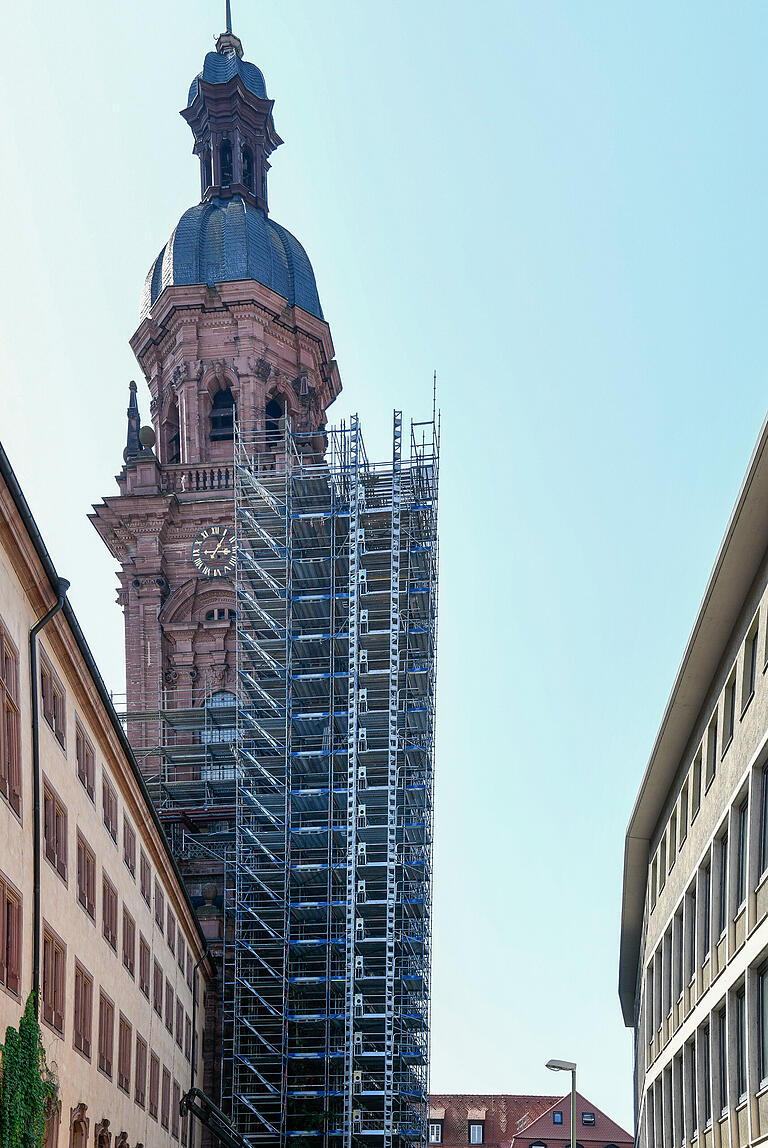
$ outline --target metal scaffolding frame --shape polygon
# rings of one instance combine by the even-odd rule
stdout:
[[[407,456],[403,458],[402,415],[394,412],[392,459],[380,465],[368,461],[357,417],[331,431],[324,461],[308,460],[286,424],[281,454],[238,432],[235,443],[236,588],[238,701],[235,746],[235,833],[227,883],[228,949],[225,980],[223,1076],[233,1123],[251,1145],[283,1145],[287,1140],[337,1146],[381,1144],[386,1148],[426,1140],[428,1077],[432,811],[438,558],[437,513],[439,429],[434,420],[411,424]]]

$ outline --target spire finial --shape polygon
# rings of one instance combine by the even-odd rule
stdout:
[[[231,0],[226,0],[226,31],[228,34],[232,34],[231,4]]]
[[[242,44],[238,37],[233,34],[232,29],[231,0],[226,0],[225,13],[226,30],[219,35],[216,44],[216,49],[219,54],[227,55],[235,52],[239,58],[243,58],[243,53]]]
[[[135,381],[131,380],[129,386],[129,403],[127,411],[127,435],[126,448],[123,456],[125,462],[129,462],[137,456],[142,450],[140,435],[141,424],[137,400],[137,387]]]

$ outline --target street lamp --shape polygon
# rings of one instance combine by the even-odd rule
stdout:
[[[575,1117],[576,1111],[576,1063],[557,1059],[550,1059],[546,1064],[547,1068],[553,1071],[570,1071],[572,1079],[571,1082],[571,1148],[576,1148],[576,1121]]]

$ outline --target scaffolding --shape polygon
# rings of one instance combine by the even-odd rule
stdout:
[[[368,461],[357,417],[330,432],[325,459],[308,458],[286,424],[281,454],[238,432],[235,443],[237,697],[234,748],[234,835],[226,886],[229,947],[225,959],[223,1074],[232,1121],[251,1145],[283,1146],[287,1141],[344,1148],[376,1144],[386,1148],[426,1141],[428,1083],[432,810],[438,562],[437,517],[439,429],[435,421],[412,423],[404,452],[401,412],[394,412],[392,459],[380,464]]]

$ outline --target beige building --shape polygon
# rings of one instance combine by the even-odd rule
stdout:
[[[619,990],[625,1022],[635,1030],[637,1127],[639,1143],[650,1148],[697,1145],[701,1148],[738,1148],[766,1140],[768,1131],[768,422],[763,429],[723,542],[675,682],[628,827],[625,848]]]
[[[178,1143],[188,1148],[200,1143],[200,1133],[179,1115],[179,1101],[200,1066],[204,979],[208,974],[205,941],[137,767],[84,638],[67,601],[37,636],[37,715],[32,696],[31,630],[57,602],[59,580],[7,459],[0,446],[0,873],[0,1042],[8,1025],[17,1026],[26,1001],[37,980],[35,933],[39,921],[40,1020],[47,1060],[59,1080],[59,1111],[48,1127],[47,1144],[77,1148],[133,1148]],[[35,866],[35,748],[39,756],[40,865]]]

